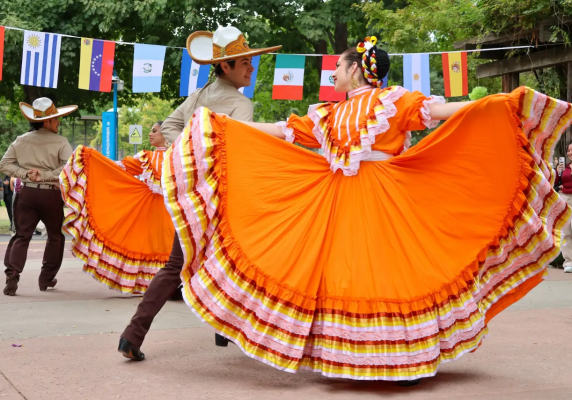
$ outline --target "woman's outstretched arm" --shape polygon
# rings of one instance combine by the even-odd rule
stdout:
[[[272,123],[261,123],[257,122],[239,121],[242,123],[249,126],[276,137],[280,139],[284,139],[286,137],[282,131],[281,127],[276,125]]]
[[[431,119],[436,120],[445,120],[451,117],[455,113],[461,109],[473,103],[475,101],[469,101],[465,102],[454,102],[443,104],[433,103],[429,105],[431,115]]]

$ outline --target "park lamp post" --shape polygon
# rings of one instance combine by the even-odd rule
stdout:
[[[120,80],[116,70],[113,70],[112,80],[113,90],[113,104],[115,120],[115,160],[118,160],[119,145],[118,136],[118,91],[122,91],[124,88],[124,81]]]

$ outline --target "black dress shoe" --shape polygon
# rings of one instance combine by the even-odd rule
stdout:
[[[43,284],[40,283],[39,286],[40,291],[45,291],[49,288],[54,288],[57,283],[57,279],[54,278],[51,282]]]
[[[128,358],[135,361],[142,361],[145,359],[145,355],[140,350],[140,348],[135,346],[125,338],[120,338],[118,352],[122,353],[124,357]]]
[[[421,379],[417,379],[413,380],[408,380],[398,381],[397,385],[401,387],[409,387],[414,386],[420,383],[421,381]]]
[[[215,345],[221,347],[227,347],[230,341],[226,338],[220,335],[215,333]]]

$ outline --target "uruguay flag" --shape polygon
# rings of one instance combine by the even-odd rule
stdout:
[[[200,65],[194,62],[186,50],[183,50],[183,54],[181,67],[180,86],[180,96],[183,97],[189,96],[196,90],[205,86],[208,82],[211,65]]]
[[[253,98],[256,82],[259,67],[260,61],[260,56],[254,56],[256,57],[252,57],[252,66],[254,67],[254,71],[252,72],[251,79],[251,85],[247,87],[239,88],[239,92],[243,93],[245,96],[251,99]]]
[[[29,31],[24,31],[23,53],[21,71],[21,84],[40,87],[57,88],[60,56],[61,40],[61,36],[57,34]]]
[[[166,47],[162,46],[142,44],[135,44],[133,70],[133,84],[132,93],[148,93],[161,91],[161,82],[165,56]]]
[[[429,54],[418,54],[407,54],[403,56],[403,77],[404,83],[403,87],[412,92],[415,91],[419,91],[427,97],[431,96],[430,82]]]

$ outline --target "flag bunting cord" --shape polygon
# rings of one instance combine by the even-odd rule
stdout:
[[[431,52],[419,53],[390,53],[389,56],[402,56],[408,54],[425,54],[434,55],[446,53],[457,53],[461,52],[466,53],[482,52],[491,51],[505,50],[522,49],[533,48],[536,46],[528,45],[526,46],[516,46],[493,48],[468,50],[448,51]],[[145,44],[143,43],[137,43],[118,41],[109,40],[101,39],[97,40],[110,41],[120,45],[128,45]],[[311,57],[318,57],[331,54],[295,54]],[[57,33],[53,33],[59,35],[63,37],[66,37],[80,39],[83,37],[77,36]],[[26,29],[23,29],[14,27],[4,26],[4,28],[9,30],[26,31]],[[178,49],[186,49],[185,47],[169,46],[164,46],[166,47]],[[283,53],[267,53],[272,55],[281,54],[285,54]],[[53,32],[41,32],[44,33],[51,33]],[[549,45],[558,45],[557,43]]]

